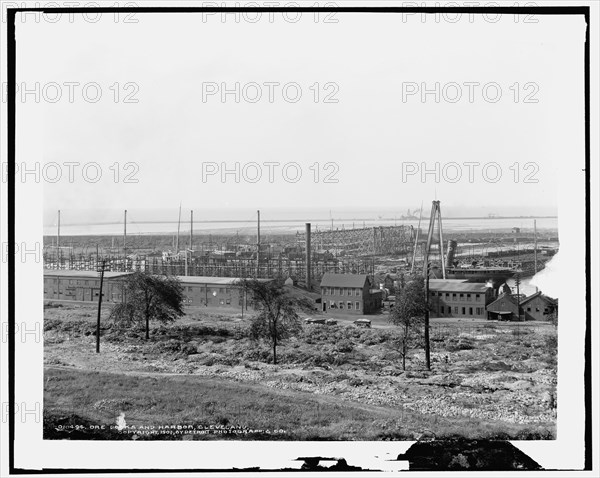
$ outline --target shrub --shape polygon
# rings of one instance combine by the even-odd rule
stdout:
[[[186,355],[190,355],[198,353],[197,352],[197,346],[193,344],[189,343],[185,343],[180,346],[180,350],[182,354]]]
[[[354,349],[354,344],[349,340],[345,339],[336,344],[335,349],[336,351],[341,352],[350,352]]]
[[[447,337],[444,341],[444,348],[448,351],[453,352],[461,350],[469,350],[474,348],[474,344],[472,339],[465,337]]]
[[[259,346],[255,348],[249,349],[244,352],[242,356],[243,360],[250,361],[257,361],[269,363],[272,359],[272,353],[270,348]]]

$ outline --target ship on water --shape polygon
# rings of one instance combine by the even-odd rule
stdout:
[[[453,240],[448,241],[448,248],[445,259],[443,251],[443,240],[442,223],[440,201],[433,201],[428,233],[424,262],[429,264],[429,277],[437,279],[443,278],[465,280],[471,282],[487,283],[497,290],[509,279],[513,277],[520,270],[512,267],[471,265],[460,265],[455,259],[457,242]],[[431,249],[435,227],[436,219],[438,228],[441,268],[437,265],[429,262],[429,256]],[[413,265],[416,255],[416,249],[418,241],[418,232],[415,241],[415,249],[413,257]]]
[[[448,247],[445,260],[445,279],[455,279],[466,280],[470,282],[477,282],[490,283],[494,289],[497,289],[509,279],[513,277],[519,270],[516,268],[496,266],[476,266],[460,265],[455,260],[455,256],[457,245],[457,241],[451,240],[448,243]],[[430,278],[443,278],[443,271],[438,267],[434,265],[431,268]]]

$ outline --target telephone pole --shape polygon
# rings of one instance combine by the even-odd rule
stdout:
[[[260,278],[260,250],[261,246],[260,239],[260,210],[257,210],[257,242],[256,271],[256,275],[257,279]]]
[[[430,352],[429,322],[430,317],[429,308],[429,281],[430,263],[426,263],[426,271],[427,271],[425,279],[426,289],[425,287],[426,302],[426,306],[424,326],[425,353],[425,362],[427,370],[431,371]]]
[[[56,242],[57,248],[57,269],[60,269],[60,230],[61,212],[62,211],[58,210],[58,214],[57,233],[57,244]]]
[[[534,275],[537,274],[538,269],[537,252],[538,245],[537,244],[537,231],[536,220],[534,220]]]
[[[106,266],[106,260],[103,260],[99,271],[101,275],[100,278],[100,285],[98,303],[97,328],[96,326],[96,353],[100,353],[100,330],[101,312],[101,308],[103,292],[103,284],[104,274]]]
[[[520,291],[521,277],[519,271],[515,276],[515,283],[517,290],[517,307],[518,319],[520,322],[521,318],[521,304]]]
[[[127,225],[127,210],[124,210],[124,224],[123,243],[123,253],[125,254],[126,247],[126,243]]]

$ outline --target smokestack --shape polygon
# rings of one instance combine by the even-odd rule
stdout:
[[[191,253],[193,250],[193,210],[191,210],[190,213],[190,245],[189,247]]]
[[[457,245],[457,242],[453,240],[449,240],[448,243],[447,255],[446,260],[446,267],[453,267],[454,258]]]
[[[305,267],[306,275],[306,286],[307,290],[311,290],[311,278],[312,280],[311,273],[311,223],[306,223],[306,246],[305,244],[306,252],[306,269]]]
[[[127,210],[124,210],[124,222],[123,241],[123,251],[125,254],[126,244],[127,224]]]

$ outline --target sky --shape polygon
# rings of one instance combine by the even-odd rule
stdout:
[[[193,210],[235,211],[268,208],[282,210],[360,210],[405,212],[441,199],[445,213],[453,216],[522,215],[556,215],[559,162],[571,162],[576,169],[583,160],[583,26],[580,20],[546,16],[531,24],[506,16],[494,23],[466,17],[455,23],[441,19],[372,14],[337,14],[332,24],[306,14],[296,23],[274,14],[271,22],[265,15],[253,24],[246,18],[194,15],[137,13],[132,24],[106,14],[96,22],[63,19],[54,23],[27,21],[17,27],[18,81],[24,90],[39,82],[39,101],[32,105],[32,93],[21,98],[24,114],[42,123],[42,137],[27,138],[25,125],[20,132],[24,141],[42,141],[42,158],[18,157],[25,164],[40,160],[46,217],[53,218],[57,209],[93,214],[98,209],[177,209],[179,203]]]

